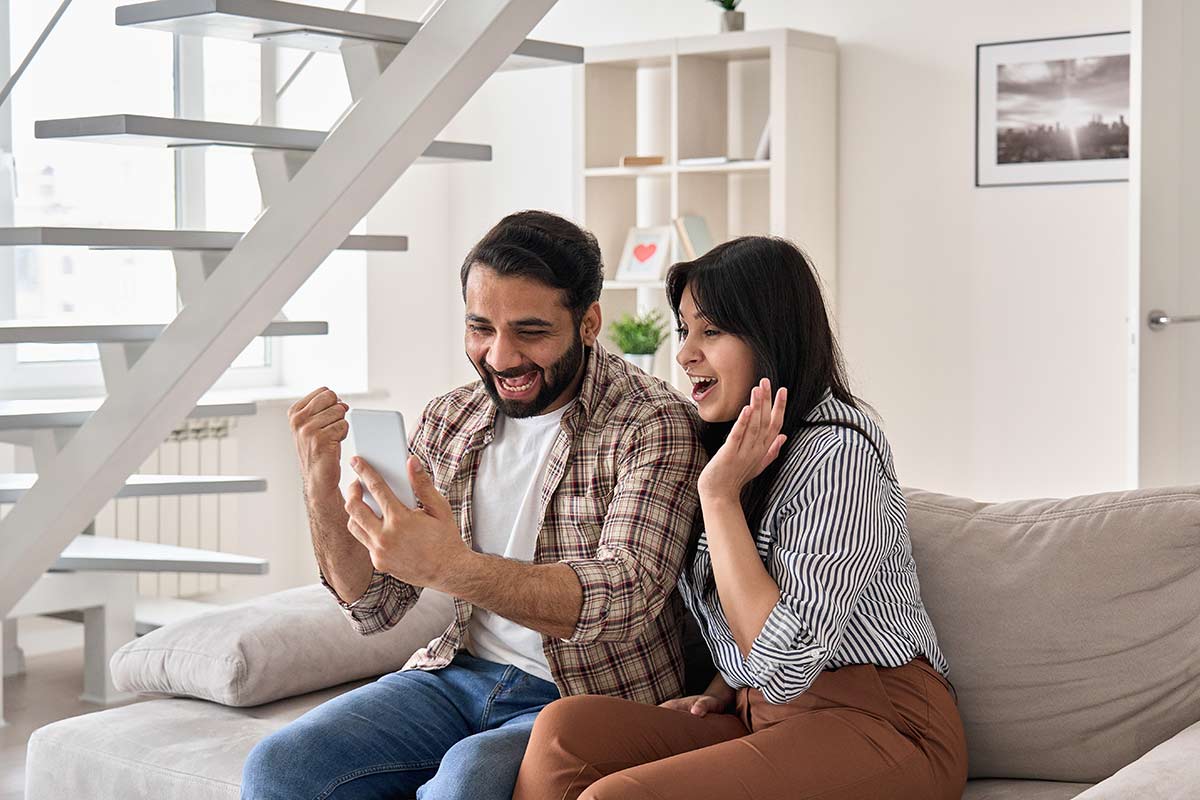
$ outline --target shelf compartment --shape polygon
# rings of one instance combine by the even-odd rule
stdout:
[[[730,60],[726,58],[707,55],[679,55],[676,76],[676,90],[678,110],[678,159],[724,156],[733,159],[756,159],[759,141],[769,118],[770,100],[770,64],[767,58]]]
[[[657,167],[619,167],[623,156],[663,156],[665,166],[673,161],[671,117],[671,74],[669,61],[664,64],[654,63],[648,66],[640,66],[635,62],[586,64],[582,74],[582,93],[586,106],[606,109],[608,113],[588,116],[583,127],[584,166],[589,169],[615,169],[648,170]]]
[[[705,218],[714,245],[744,235],[770,235],[770,188],[769,173],[765,171],[738,172],[712,172],[706,171],[679,174],[677,205],[680,215],[695,215]]]

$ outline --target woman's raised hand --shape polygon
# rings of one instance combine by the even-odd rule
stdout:
[[[725,442],[703,470],[699,479],[699,490],[701,497],[739,499],[743,487],[760,474],[778,455],[787,437],[781,433],[787,397],[787,388],[779,388],[772,401],[770,380],[764,378],[751,392],[750,403],[742,409]]]

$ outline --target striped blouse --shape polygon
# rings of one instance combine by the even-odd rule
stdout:
[[[884,434],[869,416],[827,394],[806,419],[813,421],[836,419],[854,423],[868,433],[880,452],[858,431],[825,424],[798,433],[776,481],[754,542],[781,595],[747,657],[742,656],[715,592],[704,598],[703,590],[711,565],[706,536],[702,534],[694,562],[686,567],[680,579],[680,593],[697,621],[720,672],[729,686],[758,688],[770,703],[786,703],[805,692],[824,669],[866,663],[896,668],[923,654],[944,676],[949,672],[931,621],[923,605],[906,522],[906,506]]]

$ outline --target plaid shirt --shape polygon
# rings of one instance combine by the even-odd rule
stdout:
[[[543,636],[543,650],[561,694],[603,694],[654,704],[682,695],[681,603],[675,587],[698,507],[697,480],[706,459],[697,436],[698,417],[692,405],[664,383],[635,370],[622,359],[596,346],[590,351],[578,399],[564,415],[541,492],[540,526],[534,560],[538,563],[562,562],[573,568],[583,589],[582,609],[573,634],[567,641]],[[464,540],[471,545],[473,485],[483,449],[493,440],[496,408],[479,381],[431,401],[411,439],[409,450],[420,458],[454,510]],[[415,603],[421,589],[377,571],[364,595],[351,605],[339,602],[354,627],[364,635],[392,628]],[[455,618],[443,634],[413,655],[404,669],[435,670],[448,665],[464,644],[473,605],[455,598]]]

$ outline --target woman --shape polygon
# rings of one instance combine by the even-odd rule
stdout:
[[[748,236],[722,245],[695,261],[674,265],[666,284],[683,343],[677,358],[689,376],[712,456],[699,481],[703,530],[693,537],[678,586],[720,670],[704,693],[650,707],[615,698],[588,696],[557,700],[539,715],[520,774],[514,798],[657,798],[821,798],[960,798],[966,779],[966,743],[943,656],[922,602],[907,529],[905,504],[884,436],[849,391],[815,274],[801,251],[784,240]]]

